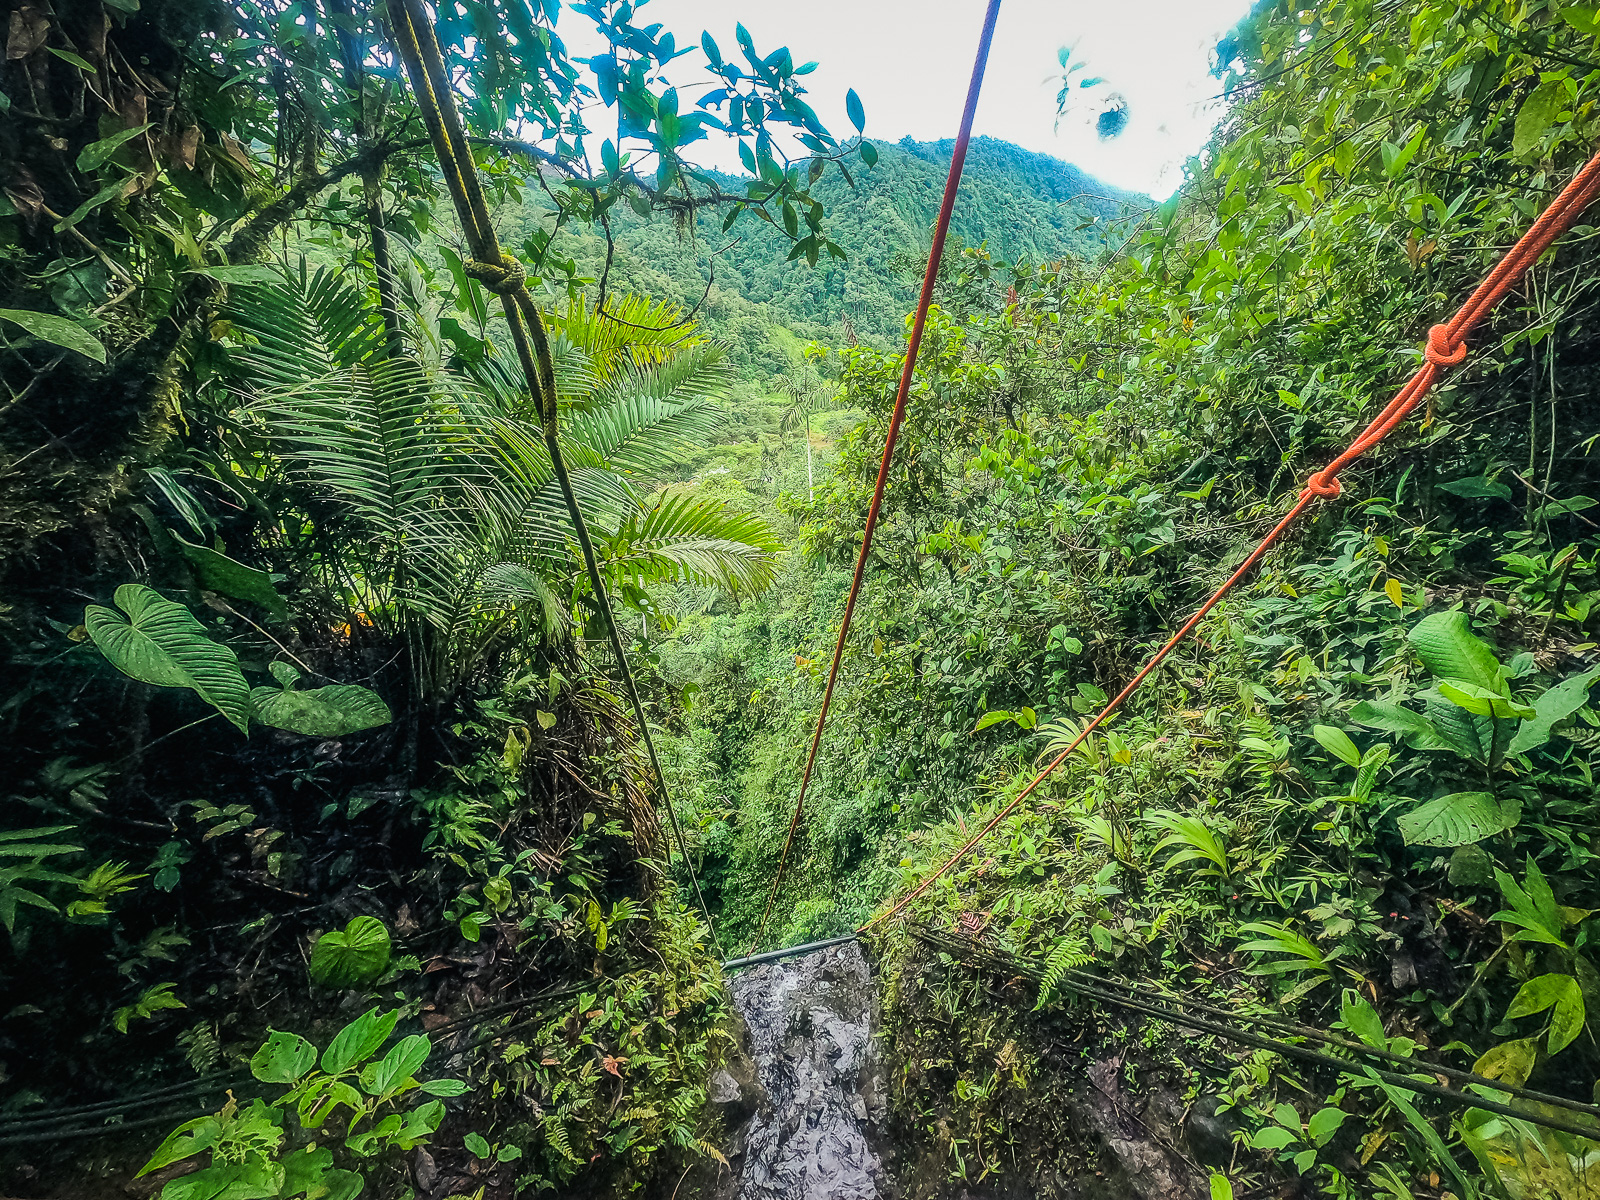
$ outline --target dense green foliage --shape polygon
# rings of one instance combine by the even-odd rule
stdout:
[[[818,126],[790,52],[701,45],[719,85],[692,106],[668,82],[681,47],[624,2],[574,5],[609,41],[584,76],[555,34],[555,2],[447,4],[438,21],[505,233],[543,294],[560,387],[560,441],[629,638],[722,944],[686,906],[688,864],[671,854],[541,435],[487,292],[467,269],[376,10],[78,0],[52,11],[12,0],[4,77],[0,440],[4,760],[0,765],[0,1049],[6,1076],[0,1135],[132,1111],[144,1087],[179,1085],[93,1163],[17,1150],[62,1193],[151,1158],[164,1194],[511,1196],[648,1192],[718,1153],[705,1084],[729,1037],[717,953],[843,932],[930,874],[1051,758],[1260,537],[1414,366],[1422,339],[1539,211],[1600,136],[1600,9],[1554,1],[1262,3],[1218,51],[1227,115],[1178,196],[1157,207],[1106,192],[1072,169],[991,141],[975,145],[809,806],[770,926],[760,932],[900,371],[901,333],[950,146],[840,140]],[[1588,1100],[1600,1062],[1595,757],[1600,748],[1594,377],[1595,225],[1581,225],[1478,334],[1469,362],[1282,545],[1118,716],[911,909],[913,919],[1034,961],[1038,991],[997,984],[894,927],[878,937],[896,1118],[910,1190],[951,1194],[999,1172],[1050,1195],[1085,1149],[1064,1127],[1062,1038],[1115,1057],[1130,1088],[1163,1078],[1231,1123],[1236,1142],[1211,1165],[1213,1196],[1579,1197],[1600,1182],[1593,1141],[1104,1013],[1073,999],[1077,967],[1160,983],[1238,1014],[1284,1013],[1392,1052]],[[696,169],[693,144],[719,125],[740,138],[747,179]]]
[[[938,865],[1055,753],[1285,510],[1305,476],[1341,449],[1413,367],[1427,325],[1446,316],[1595,144],[1595,11],[1584,5],[1351,3],[1305,9],[1265,3],[1222,49],[1232,109],[1178,197],[1143,216],[1127,252],[1103,262],[991,268],[948,281],[934,316],[797,852],[765,940],[776,945],[845,930]],[[1594,819],[1596,546],[1593,535],[1593,226],[1583,224],[1475,340],[1468,365],[1304,524],[1115,720],[914,908],[915,919],[972,929],[1041,960],[1165,978],[1236,1011],[1290,1009],[1311,1023],[1372,1033],[1353,994],[1371,999],[1388,1045],[1587,1100],[1595,1076]],[[687,616],[662,661],[672,681],[700,685],[681,755],[699,775],[702,842],[730,932],[751,937],[783,843],[900,363],[894,352],[846,345],[824,359],[846,405],[866,413],[813,498],[789,496],[800,552],[777,590],[734,613]],[[1230,1167],[1241,1195],[1282,1169],[1329,1195],[1577,1195],[1595,1183],[1585,1143],[1487,1115],[1402,1105],[1391,1093],[1212,1048],[1206,1071],[1156,1028],[1152,1055],[1220,1099],[1260,1158]],[[1003,1131],[1028,1128],[1035,1087],[992,1063],[1005,1035],[983,1010],[951,1002],[941,1024],[908,977],[897,1025],[903,1105],[922,1114],[929,1157],[968,1179],[1013,1167]],[[922,970],[915,947],[889,935],[890,972]]]
[[[484,289],[456,255],[438,173],[389,42],[385,5],[74,0],[51,7],[13,1],[0,80],[0,386],[0,716],[9,748],[0,770],[0,1046],[5,1176],[73,1196],[124,1183],[175,1125],[146,1183],[174,1200],[253,1195],[510,1195],[566,1188],[635,1191],[716,1154],[704,1086],[725,1044],[726,1006],[709,929],[683,907],[649,777],[577,550],[545,437]],[[803,271],[826,249],[826,211],[811,189],[876,152],[856,135],[836,140],[802,99],[809,66],[736,30],[734,59],[701,42],[722,87],[692,104],[673,88],[678,42],[627,4],[477,0],[439,5],[429,25],[458,80],[494,203],[540,194],[571,231],[629,212],[714,210],[730,224],[777,220]],[[728,358],[671,300],[611,300],[633,323],[600,317],[539,235],[523,251],[546,306],[561,401],[555,430],[609,590],[632,624],[667,583],[739,598],[770,584],[779,547],[768,523],[719,499],[659,492],[727,423]],[[739,139],[754,176],[735,189],[694,165],[694,144],[715,127]],[[609,48],[582,68],[555,30],[559,18],[597,24]],[[302,1069],[244,1071],[271,1028]],[[412,1104],[427,1043],[457,1081]],[[559,179],[527,169],[530,144]]]

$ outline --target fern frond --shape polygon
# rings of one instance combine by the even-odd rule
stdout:
[[[1074,932],[1058,940],[1046,957],[1040,983],[1038,1000],[1035,1006],[1036,1011],[1045,1007],[1058,997],[1062,983],[1068,971],[1078,969],[1088,964],[1092,959],[1082,935]]]

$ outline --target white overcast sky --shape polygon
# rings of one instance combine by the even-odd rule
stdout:
[[[1203,102],[1221,86],[1209,73],[1211,48],[1249,9],[1246,0],[1004,0],[974,130],[1071,162],[1107,183],[1163,199],[1181,183],[1183,161],[1203,145],[1218,114]],[[787,44],[797,63],[817,59],[820,67],[806,79],[809,101],[836,136],[851,132],[842,101],[847,88],[854,87],[865,105],[868,137],[895,142],[907,134],[920,142],[955,136],[985,5],[984,0],[760,0],[649,0],[635,21],[664,24],[684,45],[697,43],[701,30],[710,30],[726,58],[738,58],[733,26],[742,20],[762,54]],[[1087,67],[1072,78],[1101,77],[1105,83],[1075,91],[1076,107],[1058,122],[1055,99],[1062,80],[1057,52],[1065,46]],[[564,10],[559,29],[574,55],[588,55],[599,46],[591,21]],[[1127,124],[1119,138],[1104,140],[1093,123],[1112,92],[1126,100]],[[698,50],[674,63],[669,75],[689,100],[696,96],[704,60]],[[737,171],[736,157],[706,149],[700,159]]]

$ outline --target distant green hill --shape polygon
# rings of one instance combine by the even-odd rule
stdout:
[[[727,235],[720,233],[721,214],[703,214],[692,234],[665,216],[642,220],[626,208],[613,222],[617,245],[609,286],[695,304],[707,290],[709,252],[740,239],[715,258],[715,280],[701,315],[711,333],[730,344],[734,361],[752,379],[788,369],[796,340],[774,335],[773,325],[786,326],[803,338],[839,338],[846,314],[862,339],[887,345],[903,336],[903,318],[913,305],[953,148],[951,140],[921,144],[907,138],[898,143],[877,143],[880,159],[872,170],[855,163],[853,188],[831,170],[814,189],[829,211],[829,234],[849,255],[845,262],[824,257],[814,269],[803,262],[785,263],[787,245],[776,231],[748,215]],[[1000,259],[1038,263],[1093,252],[1101,245],[1097,231],[1079,229],[1094,217],[1113,219],[1149,205],[1147,198],[1110,188],[1065,162],[982,136],[972,143],[953,220],[953,235],[967,246],[983,243]],[[603,240],[584,234],[562,234],[559,251],[576,259],[585,274],[598,276],[604,260]],[[506,233],[515,244],[545,212],[536,208],[507,223]],[[741,181],[729,178],[729,189],[743,188]]]

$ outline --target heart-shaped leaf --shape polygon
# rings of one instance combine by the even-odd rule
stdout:
[[[298,673],[285,663],[273,663],[273,674],[283,686],[279,688],[262,687],[251,690],[250,701],[255,718],[263,724],[312,737],[338,737],[388,723],[393,718],[390,709],[376,693],[359,685],[336,684],[303,691],[292,690]]]
[[[387,971],[392,949],[392,942],[388,931],[382,922],[370,916],[358,916],[351,920],[345,929],[325,932],[313,946],[309,967],[312,979],[323,986],[335,988],[361,987],[373,982]]]
[[[233,650],[211,640],[206,630],[185,606],[166,600],[148,586],[127,583],[116,590],[115,602],[121,612],[93,604],[85,609],[84,626],[90,638],[114,667],[135,679],[152,685],[191,688],[246,734],[250,715],[250,692]]]

